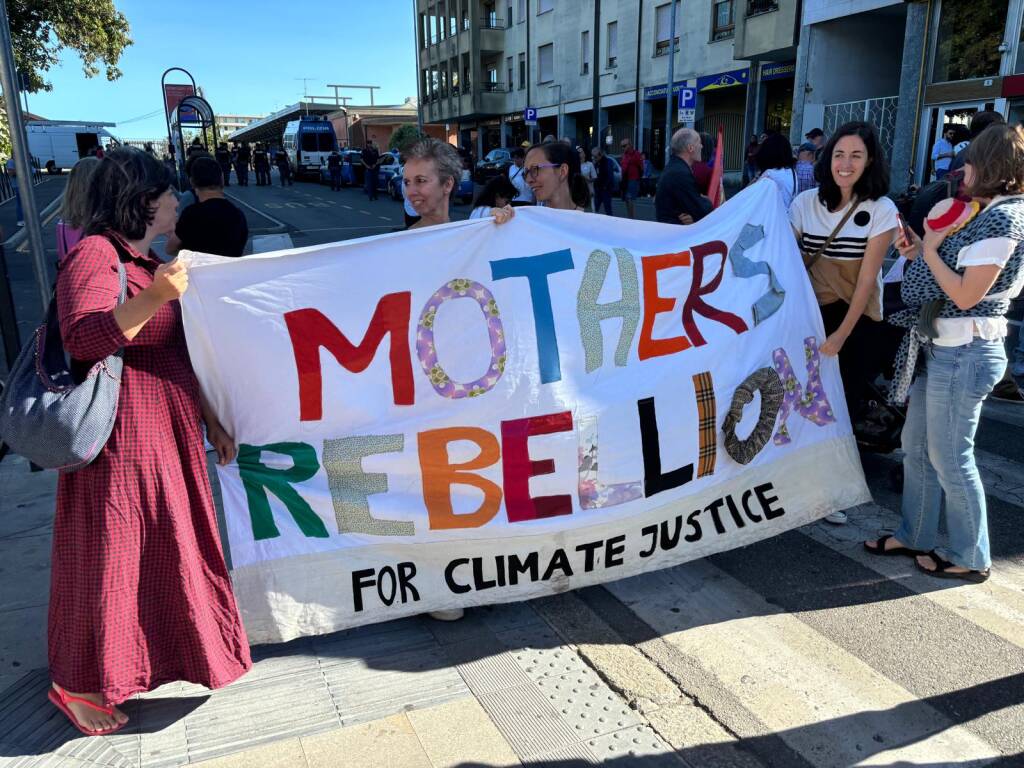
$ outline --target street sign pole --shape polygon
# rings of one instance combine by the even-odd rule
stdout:
[[[670,45],[666,99],[665,136],[665,159],[666,165],[671,157],[671,128],[672,96],[674,80],[674,66],[676,50],[675,38],[676,26],[676,13],[677,7],[676,0],[672,0],[670,19]]]
[[[51,293],[49,287],[49,272],[46,266],[41,228],[33,188],[33,176],[20,102],[18,96],[19,92],[7,11],[5,0],[0,0],[0,67],[0,85],[6,97],[5,101],[22,209],[36,278],[43,311],[48,307]]]

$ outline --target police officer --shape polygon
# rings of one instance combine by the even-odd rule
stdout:
[[[270,166],[267,151],[262,143],[257,143],[254,151],[252,155],[253,164],[256,175],[256,185],[259,186],[269,185],[270,181],[269,176]]]
[[[226,142],[221,142],[215,151],[215,159],[221,169],[223,178],[223,186],[230,186],[231,156],[227,146]]]
[[[340,191],[341,185],[342,160],[338,151],[334,150],[328,158],[327,163],[329,172],[332,191]]]
[[[251,151],[247,142],[243,142],[236,155],[236,164],[235,168],[239,186],[248,186],[248,176],[251,157]]]
[[[275,164],[277,165],[281,179],[281,185],[283,188],[286,184],[289,186],[293,185],[290,161],[287,153],[283,148],[278,150],[275,156]]]

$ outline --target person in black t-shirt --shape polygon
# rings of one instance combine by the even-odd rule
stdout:
[[[183,249],[231,257],[242,256],[248,237],[248,228],[244,214],[224,196],[222,174],[219,164],[211,157],[199,157],[192,163],[190,180],[198,201],[184,209],[177,223],[174,234],[169,236],[165,250],[168,255],[174,256]]]

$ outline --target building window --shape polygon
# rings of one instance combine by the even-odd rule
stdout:
[[[460,84],[458,60],[454,58],[449,61],[449,67],[451,79],[451,87],[452,95],[456,97],[460,95]]]
[[[751,16],[778,10],[778,4],[777,0],[747,0],[747,16]]]
[[[427,16],[430,43],[435,45],[438,41],[437,25],[438,26],[436,13],[432,12]]]
[[[421,48],[427,48],[429,44],[429,31],[428,20],[426,14],[419,14],[420,26],[420,33],[419,35]]]
[[[485,91],[502,91],[504,90],[503,86],[498,79],[498,72],[496,68],[493,64],[486,65],[484,88]]]
[[[526,74],[526,57],[525,53],[519,53],[518,57],[519,73],[519,82],[518,86],[520,90],[524,90],[526,86],[527,75]]]
[[[606,32],[606,41],[607,63],[607,68],[613,68],[617,67],[617,22],[611,22],[607,24]]]
[[[973,0],[969,3],[942,2],[936,41],[932,82],[947,82],[999,75],[1001,55],[998,49],[1003,40],[1008,8],[1008,0]]]
[[[470,28],[470,20],[468,4],[464,3],[462,6],[462,29],[467,32]]]
[[[510,0],[507,7],[507,23],[508,27],[511,27],[513,23],[513,7]]]
[[[453,37],[457,35],[459,28],[458,9],[455,0],[451,0],[449,7],[449,35]]]
[[[581,31],[581,74],[585,75],[589,74],[590,62],[590,49],[589,30]]]
[[[673,29],[672,31],[671,4],[666,4],[655,9],[656,42],[654,56],[666,55],[670,51]],[[677,9],[677,28],[674,36],[677,48],[679,44],[678,28],[679,16]]]
[[[510,91],[514,80],[513,61],[513,57],[510,56],[506,58],[507,80]]]
[[[518,12],[517,19],[518,23],[524,23],[526,19],[526,0],[518,0]]]
[[[538,79],[538,83],[545,83],[553,81],[553,44],[549,43],[538,48],[538,68],[539,72]]]
[[[444,0],[441,1],[438,6],[438,14],[436,18],[439,30],[439,39],[443,41],[446,37],[447,29],[447,17],[445,4]]]
[[[537,14],[539,15],[553,10],[554,6],[554,0],[538,0],[538,7]]]
[[[732,38],[734,34],[733,5],[733,0],[720,0],[713,3],[712,35],[711,37],[712,41],[717,41]]]

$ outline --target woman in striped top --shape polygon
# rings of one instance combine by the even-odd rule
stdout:
[[[881,286],[880,273],[884,257],[894,239],[897,226],[897,208],[888,197],[889,173],[874,127],[861,121],[844,124],[831,138],[814,168],[819,186],[795,196],[790,209],[791,222],[806,260],[816,254],[853,206],[853,211],[824,251],[807,270],[821,311],[827,337],[820,349],[823,354],[838,357],[849,406],[860,403],[865,385],[875,378],[885,361],[878,360],[877,350],[882,318]]]

